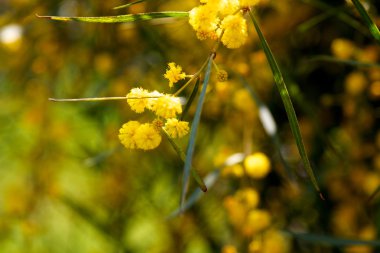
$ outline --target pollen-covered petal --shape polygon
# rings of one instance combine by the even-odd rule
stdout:
[[[160,143],[162,139],[160,133],[152,124],[146,123],[139,126],[136,131],[134,137],[136,144],[137,148],[145,150],[150,150],[156,148]]]
[[[137,146],[136,147],[136,142],[134,137],[137,129],[139,128],[140,124],[138,121],[130,121],[124,124],[123,124],[122,128],[120,128],[118,137],[119,137],[121,143],[127,148],[131,149],[135,149]]]
[[[247,25],[246,21],[242,15],[241,14],[238,14],[234,15],[229,15],[225,18],[223,20],[221,26],[223,30],[224,28],[224,32],[221,39],[222,43],[228,48],[237,48],[243,45],[246,41],[248,36],[247,29]]]
[[[148,101],[147,97],[149,96],[149,92],[146,90],[142,88],[133,88],[127,95],[127,101],[132,110],[136,112],[137,113],[143,113],[148,103]]]
[[[168,134],[170,137],[175,138],[180,138],[188,134],[189,130],[189,123],[185,121],[179,121],[175,118],[171,118],[170,120],[169,118],[165,124],[164,129]]]
[[[155,107],[153,109],[157,116],[164,118],[175,118],[177,114],[181,114],[182,112],[182,107],[179,99],[180,98],[169,95],[165,95],[157,99]]]
[[[217,15],[218,9],[214,4],[208,2],[207,4],[196,7],[191,10],[189,14],[189,23],[197,33],[197,37],[202,40],[208,38],[215,39],[217,35],[216,31],[219,26],[220,20]]]
[[[165,95],[161,93],[155,90],[156,91],[150,92],[148,93],[148,97],[147,101],[146,108],[150,110],[154,110],[153,109],[155,106],[158,98],[162,96],[163,96]]]

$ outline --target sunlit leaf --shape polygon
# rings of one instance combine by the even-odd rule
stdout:
[[[184,168],[182,184],[181,207],[183,207],[188,186],[188,181],[190,172],[192,165],[192,160],[194,152],[197,131],[199,124],[203,106],[206,94],[207,87],[208,85],[211,72],[212,60],[213,55],[211,55],[208,60],[205,77],[203,84],[202,90],[198,101],[196,110],[192,124],[189,138],[189,142],[186,154],[186,158]]]
[[[380,33],[378,28],[365,9],[359,0],[352,0],[353,3],[360,14],[365,23],[369,29],[373,37],[379,42],[380,42]]]
[[[37,17],[60,21],[77,21],[81,22],[104,23],[117,23],[128,22],[143,21],[155,19],[166,18],[184,18],[188,17],[188,12],[171,11],[173,12],[167,11],[169,12],[156,12],[146,13],[130,14],[113,16],[95,17],[74,17],[52,16],[41,16],[37,15]]]
[[[307,154],[303,141],[300,130],[296,114],[289,95],[286,85],[279,67],[263,34],[256,20],[252,11],[249,12],[251,18],[259,37],[262,46],[272,71],[277,88],[279,92],[285,108],[292,132],[296,142],[298,150],[303,161],[306,171],[310,178],[315,188],[320,194],[322,198],[321,192],[310,163]]]

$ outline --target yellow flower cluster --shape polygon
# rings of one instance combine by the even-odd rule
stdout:
[[[201,0],[201,5],[194,8],[189,12],[189,23],[197,33],[197,37],[201,40],[209,38],[214,40],[221,39],[222,43],[228,48],[237,48],[243,45],[246,41],[248,35],[247,32],[247,24],[240,10],[244,10],[250,6],[258,4],[259,0],[206,0]]]
[[[177,115],[182,113],[182,107],[179,98],[168,94],[163,94],[157,91],[151,92],[142,88],[134,88],[126,95],[127,101],[132,110],[138,113],[142,113],[147,109],[153,111],[158,118],[151,123],[146,123],[142,124],[137,121],[130,121],[124,124],[119,131],[119,139],[124,146],[129,149],[135,149],[150,150],[158,147],[162,139],[160,132],[161,128],[172,138],[180,138],[186,135],[189,131],[188,122],[176,120]],[[166,119],[166,124],[163,123],[162,119]]]
[[[176,117],[176,115],[182,113],[182,107],[180,101],[180,99],[169,94],[163,94],[157,91],[150,92],[142,88],[133,88],[127,95],[127,101],[133,111],[137,113],[142,113],[146,109],[150,110],[156,113],[157,116],[164,118],[171,118]]]
[[[154,125],[149,123],[141,124],[136,121],[130,121],[125,123],[119,131],[119,138],[121,142],[126,148],[133,149],[137,148],[139,149],[148,150],[156,148],[160,143],[162,139],[158,129],[154,127]]]
[[[169,87],[173,87],[173,84],[185,78],[186,77],[186,73],[182,72],[182,67],[178,65],[177,65],[173,62],[172,62],[168,64],[168,68],[169,67],[164,75],[165,78],[169,80]]]

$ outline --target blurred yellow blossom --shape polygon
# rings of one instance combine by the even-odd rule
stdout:
[[[263,153],[259,152],[253,154],[246,157],[244,161],[244,164],[247,175],[248,175],[253,178],[259,179],[264,177],[269,173],[271,169],[271,165],[270,161],[267,156]]]
[[[243,234],[246,236],[251,236],[267,228],[271,223],[271,217],[267,210],[255,209],[251,210],[248,214],[247,219],[243,226]]]
[[[336,39],[332,41],[331,48],[332,54],[338,58],[343,59],[350,59],[354,54],[356,49],[354,44],[350,41],[346,39]]]
[[[363,92],[367,86],[367,84],[368,82],[363,72],[358,71],[356,71],[351,73],[346,77],[345,84],[345,91],[350,95],[351,95],[355,96],[360,94],[363,93]]]
[[[278,230],[274,229],[271,229],[265,232],[264,232],[262,236],[258,236],[254,238],[254,239],[249,245],[249,253],[285,253],[290,252],[290,242],[289,238]]]
[[[231,245],[225,245],[222,249],[221,253],[236,253],[238,252],[235,246]]]

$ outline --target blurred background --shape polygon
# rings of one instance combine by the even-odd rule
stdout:
[[[132,112],[125,101],[58,103],[48,101],[49,97],[62,98],[125,96],[133,86],[173,93],[163,76],[168,62],[177,62],[188,75],[197,71],[209,54],[212,42],[198,40],[187,19],[166,19],[124,24],[104,24],[52,21],[35,15],[84,16],[99,16],[170,10],[187,11],[198,5],[199,1],[147,1],[125,9],[112,9],[127,2],[91,0],[0,0],[0,252],[86,252],[90,253],[117,252],[272,252],[380,252],[376,247],[348,246],[337,238],[361,240],[376,240],[380,226],[380,204],[378,195],[380,178],[380,85],[379,44],[374,40],[350,1],[336,0],[264,0],[257,7],[256,12],[265,35],[283,71],[298,117],[306,147],[326,201],[321,200],[303,169],[279,94],[274,84],[272,75],[252,24],[248,22],[249,41],[236,51],[220,47],[215,62],[230,73],[230,79],[222,84],[212,75],[197,140],[194,166],[203,177],[219,168],[220,176],[212,187],[185,214],[172,218],[167,218],[179,205],[183,164],[168,141],[164,140],[157,149],[147,152],[125,149],[118,141],[118,129],[128,120],[153,121],[153,116],[147,113],[139,115]],[[238,77],[244,77],[273,114],[278,130],[279,146],[268,136],[260,121],[257,107]],[[265,154],[261,161],[271,171],[265,176],[257,177],[249,174],[249,163],[220,168],[221,164],[233,153],[258,154]],[[379,27],[379,1],[362,1]],[[177,143],[185,149],[187,142],[185,138]],[[191,181],[189,192],[195,191],[196,185]],[[192,120],[193,107],[187,119]],[[189,88],[183,95],[191,94]],[[279,147],[283,158],[277,153]]]

